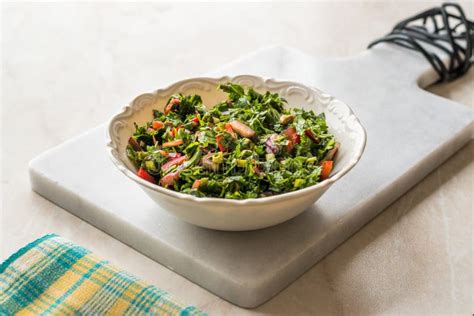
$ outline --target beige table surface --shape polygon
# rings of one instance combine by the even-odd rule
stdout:
[[[427,2],[376,2],[247,4],[85,3],[2,4],[2,111],[1,115],[2,203],[0,259],[4,259],[19,247],[46,233],[55,232],[88,248],[125,269],[174,294],[182,300],[217,315],[266,314],[296,315],[313,314],[474,314],[473,279],[473,216],[474,142],[470,143],[356,234],[269,302],[254,310],[246,310],[232,305],[151,260],[30,191],[27,166],[29,160],[45,150],[107,120],[109,115],[136,95],[182,78],[202,74],[262,46],[283,44],[296,47],[310,54],[324,56],[349,56],[364,50],[369,41],[388,31],[401,18],[433,5]],[[459,81],[430,89],[433,92],[473,107],[473,70],[467,76]],[[465,2],[468,16],[474,17],[473,3]]]

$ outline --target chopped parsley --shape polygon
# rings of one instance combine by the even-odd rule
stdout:
[[[141,126],[135,124],[135,132],[130,138],[126,149],[128,157],[138,169],[137,175],[146,180],[166,188],[200,197],[211,197],[233,199],[243,199],[264,197],[293,191],[313,185],[329,177],[339,145],[333,135],[329,133],[324,113],[318,114],[298,108],[289,109],[285,107],[287,102],[276,93],[260,93],[251,88],[247,89],[237,84],[227,83],[217,87],[228,94],[228,98],[207,110],[200,96],[176,94],[167,101],[164,112],[153,110],[153,120]]]

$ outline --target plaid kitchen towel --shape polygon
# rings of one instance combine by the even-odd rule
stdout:
[[[0,265],[0,315],[68,315],[72,314],[79,315],[121,315],[125,314],[134,315],[207,315],[193,306],[185,306],[175,301],[168,293],[144,282],[112,265],[107,261],[102,260],[86,249],[62,238],[54,234],[50,234],[43,237],[22,248]]]

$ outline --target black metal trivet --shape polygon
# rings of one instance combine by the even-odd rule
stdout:
[[[371,43],[368,47],[370,48],[380,43],[385,42],[393,43],[422,53],[432,66],[439,76],[438,82],[443,82],[455,80],[465,74],[469,69],[473,61],[474,23],[466,18],[463,10],[458,4],[450,3],[445,3],[440,7],[436,7],[425,11],[404,20],[398,23],[389,34]],[[446,66],[443,60],[448,60],[448,65]]]

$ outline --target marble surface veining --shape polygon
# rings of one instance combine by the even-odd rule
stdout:
[[[434,4],[389,2],[379,3],[359,2],[355,3],[279,4],[131,4],[84,3],[2,4],[2,156],[2,175],[1,260],[29,241],[45,233],[54,231],[87,247],[133,273],[214,314],[283,314],[454,313],[471,314],[473,310],[473,211],[474,143],[470,143],[356,234],[271,301],[254,310],[245,310],[231,305],[163,267],[31,192],[27,175],[27,162],[39,153],[105,121],[118,105],[139,93],[178,79],[204,73],[262,46],[282,44],[296,47],[311,54],[325,56],[349,56],[363,50],[370,40],[384,33],[400,18]],[[433,92],[470,106],[474,104],[472,88],[474,76],[472,71],[459,81],[429,89]],[[473,17],[473,3],[465,3],[467,15]]]

